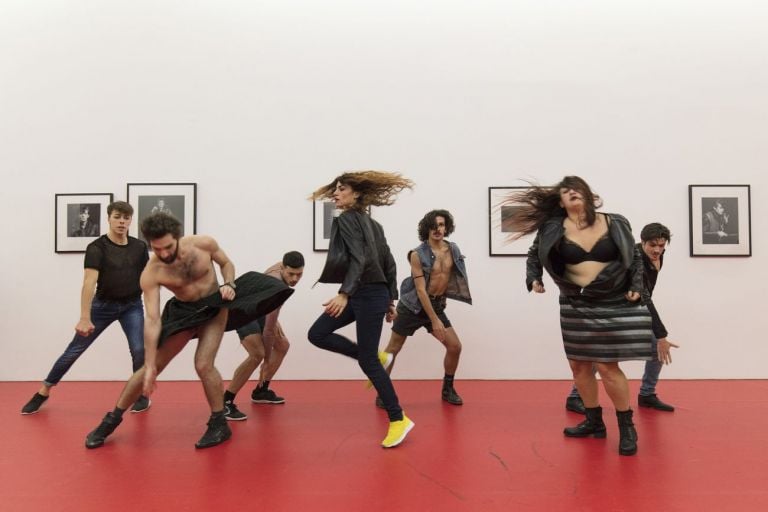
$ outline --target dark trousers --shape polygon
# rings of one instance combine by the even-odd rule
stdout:
[[[357,360],[360,367],[371,382],[385,405],[390,421],[402,420],[403,414],[390,378],[378,358],[378,348],[384,319],[389,303],[389,293],[386,285],[377,283],[360,286],[354,295],[350,296],[347,306],[338,319],[324,313],[317,319],[308,332],[309,341],[320,348],[341,354]],[[357,343],[333,332],[353,322],[356,324]]]

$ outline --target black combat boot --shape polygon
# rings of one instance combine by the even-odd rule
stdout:
[[[626,411],[616,411],[618,422],[620,438],[619,445],[619,453],[622,455],[634,455],[637,451],[637,433],[633,423],[633,411],[630,409]]]
[[[596,438],[606,438],[606,428],[602,418],[602,408],[599,406],[592,408],[586,407],[585,410],[586,420],[574,427],[568,427],[564,429],[565,436],[572,437],[587,437],[591,435]]]

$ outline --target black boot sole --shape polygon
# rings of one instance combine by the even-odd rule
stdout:
[[[637,452],[637,447],[633,448],[635,449],[629,450],[622,450],[620,447],[619,452],[620,455],[629,456],[635,455]]]
[[[593,437],[597,439],[599,438],[601,439],[607,437],[607,431],[601,431],[589,433],[581,433],[575,434],[564,431],[564,435],[567,437],[578,438]]]

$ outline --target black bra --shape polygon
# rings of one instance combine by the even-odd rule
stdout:
[[[590,251],[585,251],[580,245],[564,236],[562,238],[558,248],[558,251],[564,263],[573,265],[587,261],[610,262],[619,258],[619,251],[617,246],[607,233],[595,243]]]

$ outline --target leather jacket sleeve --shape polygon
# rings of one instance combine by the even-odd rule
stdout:
[[[349,296],[353,295],[359,286],[366,265],[365,244],[362,228],[358,220],[356,215],[342,214],[337,218],[339,233],[345,244],[349,255],[348,267],[341,285],[339,292],[347,294]]]
[[[397,274],[396,263],[387,243],[383,237],[383,249],[385,254],[383,263],[385,267],[383,267],[389,290],[391,300],[397,300],[399,296],[397,280]]]
[[[630,291],[634,291],[642,294],[645,287],[644,284],[643,277],[644,269],[641,252],[636,245],[634,246],[632,264],[629,270],[631,279],[630,286]]]
[[[532,284],[534,281],[538,281],[543,284],[543,267],[539,257],[539,253],[540,233],[537,234],[530,248],[529,247],[526,263],[526,285],[529,292],[532,290]]]

